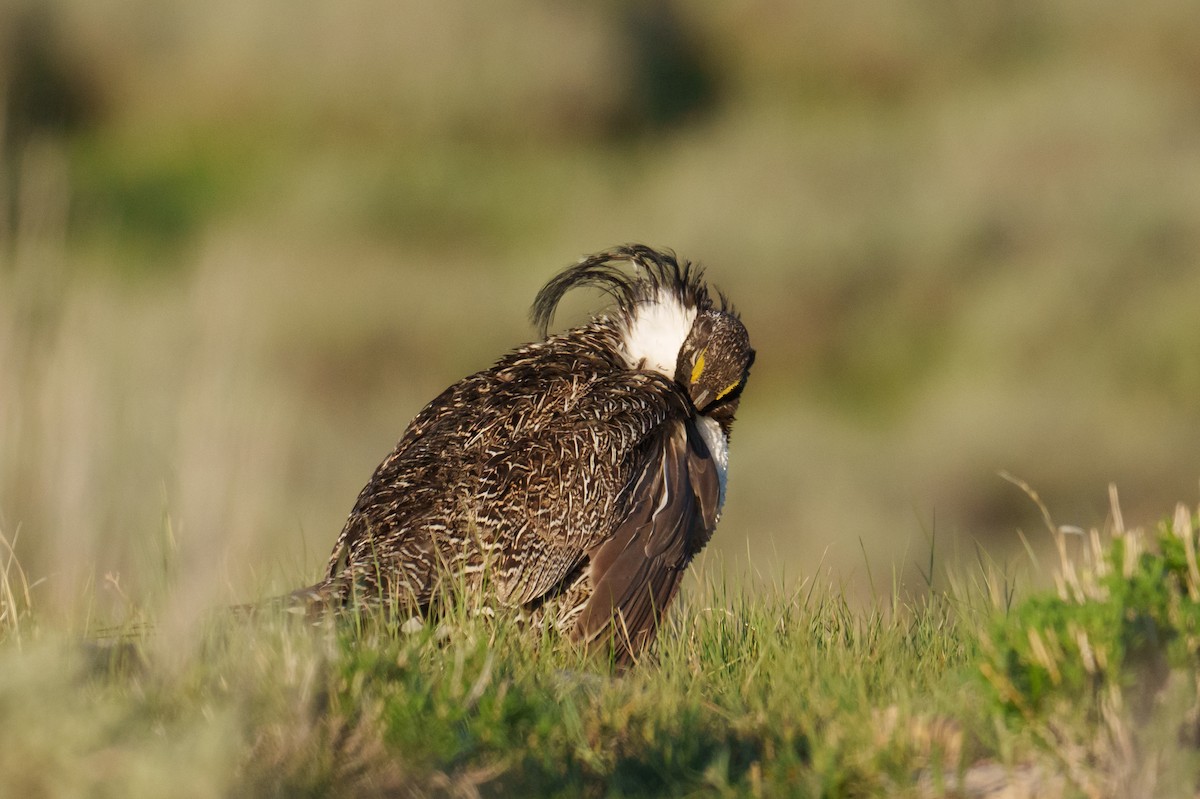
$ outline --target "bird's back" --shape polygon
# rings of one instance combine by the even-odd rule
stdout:
[[[424,609],[438,594],[442,575],[472,584],[487,577],[498,600],[513,605],[534,603],[550,592],[566,593],[586,552],[604,541],[628,512],[628,490],[656,430],[668,416],[686,414],[686,399],[674,384],[655,373],[630,371],[619,358],[614,326],[603,320],[515,351],[487,370],[472,375],[447,389],[418,415],[360,493],[328,564],[324,589],[342,599],[382,597]]]

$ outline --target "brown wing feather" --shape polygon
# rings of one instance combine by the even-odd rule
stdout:
[[[665,610],[676,593],[685,567],[709,539],[716,523],[719,483],[711,456],[690,420],[667,425],[633,486],[629,512],[610,539],[590,553],[590,577],[595,590],[576,623],[575,637],[595,642],[611,627],[615,658],[621,662],[630,662],[653,637]]]
[[[696,427],[694,422],[689,421],[686,426],[688,443],[688,475],[692,491],[698,503],[698,509],[705,537],[699,546],[702,547],[707,544],[718,522],[720,513],[720,480],[716,464],[708,448]]]

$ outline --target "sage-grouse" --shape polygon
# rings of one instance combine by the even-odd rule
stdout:
[[[617,661],[631,662],[652,639],[690,561],[707,544],[717,524],[725,497],[729,433],[755,355],[742,322],[721,293],[711,294],[699,268],[664,251],[631,244],[593,255],[557,274],[537,295],[531,316],[544,338],[561,297],[572,288],[591,286],[610,294],[615,306],[587,324],[515,350],[492,366],[452,385],[420,412],[361,492],[335,545],[323,582],[293,595],[338,604],[384,599],[414,613],[427,611],[451,582],[534,615],[549,614],[559,628],[592,646],[609,646]]]

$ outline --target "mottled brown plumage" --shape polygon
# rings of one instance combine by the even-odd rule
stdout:
[[[744,327],[722,297],[711,299],[700,271],[667,253],[632,244],[595,255],[561,272],[538,294],[533,317],[545,333],[559,299],[570,289],[588,284],[608,292],[616,307],[587,324],[518,349],[492,366],[451,386],[420,412],[360,493],[332,553],[323,581],[296,595],[340,604],[381,598],[420,613],[436,601],[447,577],[471,587],[486,585],[496,601],[535,613],[551,612],[557,624],[575,638],[599,645],[611,643],[619,660],[631,661],[652,638],[689,562],[712,536],[724,497],[725,445],[753,356]]]

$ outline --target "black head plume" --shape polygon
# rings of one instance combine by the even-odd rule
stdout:
[[[538,294],[531,310],[531,319],[543,337],[547,334],[558,304],[566,293],[574,288],[590,287],[602,290],[612,298],[620,312],[628,319],[638,304],[652,299],[663,290],[673,291],[685,305],[704,311],[715,306],[703,278],[703,269],[685,260],[681,263],[672,251],[655,249],[641,244],[631,244],[613,248],[587,257],[578,263],[563,270],[544,286]],[[721,310],[729,310],[724,296],[718,293],[717,297]],[[631,264],[636,268],[632,272],[626,267]]]

